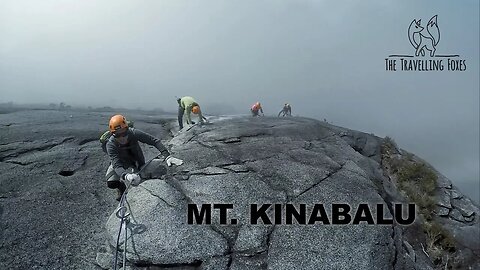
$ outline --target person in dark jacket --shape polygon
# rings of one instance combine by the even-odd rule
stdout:
[[[114,115],[110,120],[109,125],[109,129],[112,135],[108,140],[106,144],[107,155],[110,157],[111,163],[106,173],[107,186],[112,189],[117,189],[117,195],[116,199],[119,200],[126,188],[124,181],[128,181],[134,185],[138,185],[142,179],[158,178],[165,172],[158,174],[161,167],[162,160],[158,159],[153,159],[145,168],[141,168],[145,165],[145,159],[139,143],[140,142],[156,147],[160,152],[168,166],[175,165],[182,165],[183,161],[177,158],[171,156],[169,152],[159,139],[138,129],[128,127],[125,117],[121,115]],[[140,169],[143,169],[139,175]]]
[[[287,116],[291,116],[291,108],[290,104],[286,103],[285,104],[281,111],[278,113],[278,117],[280,117],[280,113],[281,114],[283,113],[282,117]]]

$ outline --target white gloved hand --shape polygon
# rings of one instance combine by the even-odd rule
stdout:
[[[138,185],[140,183],[141,179],[140,175],[136,173],[130,173],[125,175],[125,179],[128,181],[134,186]]]
[[[166,159],[167,166],[169,166],[169,167],[173,164],[178,166],[183,164],[183,160],[170,156],[169,155]]]

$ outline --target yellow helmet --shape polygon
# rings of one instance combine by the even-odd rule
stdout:
[[[113,133],[120,129],[128,128],[128,125],[126,119],[123,115],[115,115],[110,119],[109,124],[109,130]]]
[[[192,108],[192,112],[195,114],[198,114],[200,111],[200,107],[197,105]]]

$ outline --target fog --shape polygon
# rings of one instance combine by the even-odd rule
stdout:
[[[480,197],[479,152],[479,2],[474,0],[456,1],[341,1],[224,1],[142,1],[106,0],[102,1],[2,0],[0,4],[0,102],[37,103],[63,102],[73,105],[107,106],[131,108],[161,108],[171,112],[176,110],[175,96],[191,95],[197,99],[206,114],[246,114],[253,103],[260,100],[267,115],[277,115],[285,102],[291,103],[293,115],[324,119],[337,125],[393,138],[399,146],[425,159],[450,179],[466,194],[478,202]],[[413,19],[421,19],[423,27],[433,15],[438,15],[440,39],[436,47],[437,54],[456,55],[465,60],[466,71],[386,71],[385,58],[393,54],[412,55],[416,52],[408,40],[408,28]]]

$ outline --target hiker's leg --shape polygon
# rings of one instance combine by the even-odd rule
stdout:
[[[118,188],[116,187],[112,187],[110,186],[114,186],[117,184],[109,184],[109,182],[120,182],[120,177],[118,176],[113,168],[113,167],[111,163],[107,170],[105,177],[107,182],[107,186],[110,188]]]
[[[184,110],[180,105],[178,109],[178,113],[177,117],[178,119],[179,129],[182,129],[183,127],[183,118]]]
[[[124,190],[125,192],[126,186],[123,181],[107,181],[107,186],[111,189],[119,189],[123,194]]]
[[[111,189],[116,189],[117,193],[116,195],[116,199],[118,202],[121,198],[121,197],[126,189],[126,185],[124,183],[120,178],[115,172],[112,165],[110,165],[107,170],[106,174],[107,186]]]

